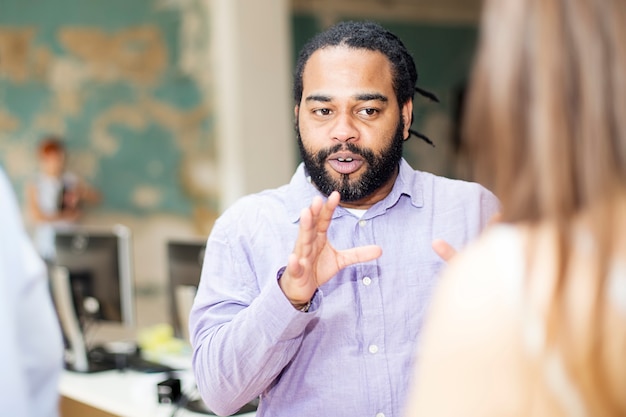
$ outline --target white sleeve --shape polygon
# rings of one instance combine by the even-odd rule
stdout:
[[[0,356],[4,361],[0,378],[0,409],[4,415],[45,417],[58,415],[58,381],[62,367],[62,341],[58,323],[53,307],[50,296],[45,265],[36,253],[23,225],[13,191],[3,171],[0,169],[0,332],[2,339],[0,346]]]

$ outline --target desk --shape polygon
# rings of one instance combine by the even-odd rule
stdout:
[[[89,374],[84,374],[67,371],[63,371],[60,382],[61,406],[61,417],[170,417],[176,408],[171,404],[158,404],[156,384],[166,378],[165,374],[147,374],[128,370],[124,371],[112,370]],[[188,390],[189,384],[193,384],[193,377],[190,371],[182,371],[176,375],[181,378],[183,390]],[[176,417],[207,417],[207,415],[181,409],[176,413]],[[255,417],[255,412],[238,415],[244,417]]]
[[[114,370],[88,374],[78,373],[64,370],[60,378],[61,410],[61,417],[170,417],[176,408],[172,405],[158,403],[157,384],[167,378],[163,373],[155,374],[141,373],[129,370],[124,371]],[[138,323],[137,328],[130,328],[113,323],[101,322],[87,337],[94,345],[103,344],[113,341],[134,341],[138,339],[137,329],[145,328],[162,322],[163,305],[167,303],[164,291],[157,294],[145,294],[137,297]],[[191,352],[147,358],[182,370],[175,373],[180,378],[183,392],[190,392],[196,384],[191,369]],[[176,417],[207,417],[208,415],[181,409],[176,412]],[[243,417],[255,417],[255,412],[237,415]]]

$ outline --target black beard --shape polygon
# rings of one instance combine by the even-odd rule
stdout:
[[[308,152],[304,147],[297,121],[295,127],[300,153],[306,169],[312,180],[320,192],[327,196],[334,191],[338,191],[341,196],[341,201],[352,202],[368,197],[388,182],[391,177],[395,174],[402,156],[403,144],[403,123],[400,119],[390,144],[377,155],[370,150],[362,148],[350,142],[336,145],[330,148],[325,148],[314,154]],[[332,177],[325,167],[328,156],[342,150],[347,150],[362,157],[367,163],[366,171],[359,177],[351,180],[348,174],[341,175],[341,178],[337,180]]]

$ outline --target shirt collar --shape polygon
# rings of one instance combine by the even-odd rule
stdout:
[[[399,173],[391,191],[384,199],[377,203],[369,209],[365,216],[370,218],[382,214],[397,204],[401,197],[408,197],[415,208],[422,207],[424,203],[422,176],[412,168],[403,157],[400,162]]]
[[[309,206],[315,196],[319,196],[324,197],[311,182],[302,162],[300,163],[290,181],[288,191],[286,198],[286,204],[289,220],[293,223],[298,223],[302,209]]]
[[[391,192],[382,200],[368,210],[367,217],[373,217],[383,213],[387,210],[395,205],[402,196],[408,196],[411,200],[411,204],[415,207],[422,207],[424,203],[423,194],[423,186],[421,176],[417,175],[415,170],[402,158],[400,162],[399,173]],[[286,203],[289,220],[294,223],[298,223],[302,209],[309,206],[315,196],[325,197],[311,182],[302,162],[300,163],[291,179],[289,186],[290,190]],[[347,211],[343,210],[336,210],[332,218],[342,216]]]

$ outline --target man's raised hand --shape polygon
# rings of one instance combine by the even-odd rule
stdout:
[[[327,240],[327,232],[331,222],[333,213],[340,201],[340,195],[336,191],[332,192],[325,203],[319,196],[314,199],[311,206],[302,210],[300,218],[300,228],[294,249],[288,260],[286,269],[279,282],[280,287],[292,304],[298,306],[308,303],[318,287],[328,281],[342,269],[353,264],[373,260],[382,255],[382,249],[375,245],[364,246],[343,250],[336,250]]]

